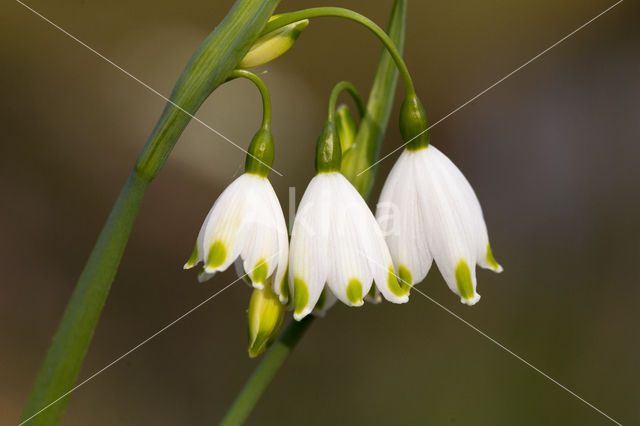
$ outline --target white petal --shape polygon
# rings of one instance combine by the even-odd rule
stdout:
[[[269,200],[275,223],[277,238],[277,266],[275,272],[275,276],[273,280],[273,290],[278,297],[281,303],[288,303],[288,294],[286,278],[286,274],[288,265],[289,251],[289,241],[287,228],[282,208],[276,195],[270,183],[265,194]]]
[[[205,271],[210,274],[219,271],[225,270],[239,255],[245,240],[247,231],[247,223],[244,219],[247,211],[248,200],[255,196],[257,181],[258,177],[247,174],[243,174],[228,186],[216,201],[205,221],[203,233],[199,244],[203,249],[203,257],[205,261]]]
[[[370,290],[373,279],[366,254],[363,249],[368,241],[370,234],[378,228],[373,216],[361,196],[342,174],[331,172],[330,177],[333,189],[333,204],[330,210],[331,219],[329,241],[329,249],[326,255],[329,260],[329,272],[326,283],[337,298],[349,306],[362,306],[364,297]],[[375,223],[375,228],[370,227]]]
[[[214,273],[210,274],[205,272],[204,270],[201,270],[198,275],[198,282],[200,282],[202,283],[209,280],[210,279],[216,274]]]
[[[393,303],[407,303],[411,284],[410,280],[400,279],[407,276],[401,276],[397,274],[392,263],[392,259],[384,239],[381,234],[372,233],[370,243],[365,245],[367,255],[374,278],[376,286],[385,299]]]
[[[346,201],[342,201],[340,205],[347,206],[346,213],[350,214],[351,226],[357,236],[357,244],[350,250],[361,255],[365,263],[362,283],[367,285],[362,287],[366,295],[371,288],[371,278],[375,281],[376,287],[386,299],[394,303],[404,303],[408,301],[409,283],[400,286],[395,273],[390,253],[379,225],[366,203],[357,191],[343,176],[339,175],[343,181],[342,186]],[[337,294],[337,290],[332,287],[333,292]],[[330,253],[335,251],[330,248]]]
[[[392,169],[385,183],[377,206],[376,217],[384,234],[390,252],[397,270],[403,281],[409,284],[418,283],[424,279],[428,272],[432,263],[432,256],[425,238],[426,230],[426,225],[421,206],[419,194],[422,190],[419,180],[419,168],[423,166],[415,152],[405,150]]]
[[[485,254],[488,241],[487,232],[479,202],[467,180],[452,162],[443,154],[431,145],[429,147],[416,152],[421,158],[422,166],[418,169],[421,176],[419,180],[424,188],[421,194],[421,203],[427,227],[425,236],[440,271],[451,290],[460,296],[462,302],[471,305],[479,301],[479,296],[476,292],[476,282],[475,267],[481,252],[480,247],[484,246]]]
[[[260,178],[260,188],[253,192],[253,198],[247,201],[247,207],[244,220],[247,224],[247,237],[241,253],[244,269],[250,276],[254,287],[262,289],[268,277],[272,275],[276,268],[278,260],[278,223],[271,206],[271,201],[267,195],[269,190],[274,191],[266,178]]]
[[[294,223],[291,238],[289,258],[289,276],[290,290],[294,300],[294,319],[300,320],[310,313],[316,304],[321,294],[328,275],[328,269],[327,254],[328,248],[329,214],[332,198],[330,181],[326,174],[319,174],[312,179],[305,192],[299,206]]]

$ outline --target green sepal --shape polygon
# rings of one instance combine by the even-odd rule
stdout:
[[[335,119],[336,127],[338,133],[343,155],[353,145],[358,129],[354,118],[347,105],[343,104],[336,109],[336,115]]]
[[[421,102],[415,94],[406,96],[401,107],[399,123],[400,125],[400,131],[404,142],[407,143],[407,149],[414,151],[428,147],[429,143],[429,138],[428,125],[425,112]]]
[[[316,149],[316,154],[315,165],[317,173],[328,173],[340,171],[342,152],[340,141],[336,126],[334,121],[328,120],[323,128],[322,132],[317,142]]]
[[[250,357],[253,358],[264,352],[275,339],[279,332],[285,312],[285,305],[280,302],[277,295],[271,290],[271,283],[265,283],[264,289],[254,289],[249,303],[248,314],[248,352]]]
[[[258,175],[262,177],[267,177],[270,172],[274,157],[274,140],[271,132],[263,127],[255,134],[249,147],[245,162],[245,172]]]

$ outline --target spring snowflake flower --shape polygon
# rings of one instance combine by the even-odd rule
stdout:
[[[291,238],[289,280],[294,296],[294,319],[300,320],[313,311],[316,305],[323,305],[327,302],[320,300],[326,282],[330,292],[324,293],[330,304],[336,298],[349,306],[361,306],[374,281],[378,289],[387,300],[397,303],[405,303],[408,299],[406,292],[400,287],[394,274],[391,256],[377,222],[362,197],[340,172],[319,173],[313,178],[305,192],[296,215]]]
[[[285,275],[287,267],[288,251],[288,243],[287,230],[282,210],[276,195],[268,179],[258,174],[244,173],[227,187],[214,204],[201,227],[193,253],[185,265],[186,270],[204,261],[204,267],[199,276],[200,281],[209,280],[216,272],[225,270],[239,257],[243,268],[255,288],[262,289],[269,278],[273,278],[274,291],[284,303],[287,299]]]
[[[405,149],[394,166],[385,183],[379,201],[376,217],[383,230],[401,281],[410,284],[419,282],[424,279],[434,259],[450,289],[460,297],[462,303],[473,306],[481,297],[476,291],[475,264],[501,273],[502,268],[495,260],[490,248],[487,230],[479,202],[470,184],[457,167],[442,153],[431,145],[415,150]]]
[[[462,303],[473,306],[481,297],[476,291],[475,265],[501,272],[502,268],[496,261],[491,251],[486,227],[479,202],[470,184],[457,167],[443,154],[429,143],[429,135],[425,112],[417,96],[413,94],[406,97],[402,105],[400,115],[400,130],[407,147],[394,166],[385,183],[378,203],[376,215],[378,222],[383,230],[401,282],[410,286],[424,279],[434,260],[450,289],[460,297]]]

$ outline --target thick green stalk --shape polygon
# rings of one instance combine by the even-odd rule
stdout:
[[[301,322],[292,321],[265,355],[238,395],[221,423],[224,426],[233,426],[242,424],[247,418],[268,386],[308,328],[313,318],[307,315]],[[383,135],[387,125],[392,104],[397,78],[397,72],[393,59],[384,51],[377,69],[376,75],[369,99],[365,120],[369,120],[366,128],[361,127],[367,122],[363,120],[357,139],[363,146],[367,147],[366,152],[370,151],[376,153],[369,161],[365,168],[369,166],[376,161]],[[394,43],[401,50],[403,44],[407,0],[396,0],[391,14],[388,31]],[[371,186],[372,182],[362,186],[367,188],[367,196],[358,188],[366,199]],[[374,176],[369,174],[369,179],[373,180]]]
[[[273,345],[258,366],[254,371],[249,379],[220,424],[220,426],[233,426],[243,424],[262,395],[270,383],[313,321],[314,317],[310,315],[299,321],[292,320]]]
[[[375,179],[376,167],[368,168],[379,159],[381,146],[386,130],[393,103],[398,73],[390,55],[383,51],[378,65],[376,74],[367,105],[366,113],[360,124],[353,146],[344,154],[342,162],[342,172],[345,176],[355,187],[365,199],[369,198]],[[392,10],[389,27],[389,35],[395,44],[397,49],[401,54],[404,44],[404,25],[406,13],[406,1],[396,1]],[[363,169],[368,171],[362,173]]]
[[[238,0],[225,18],[195,52],[179,79],[172,93],[171,98],[141,153],[135,167],[116,202],[81,274],[36,380],[34,387],[23,413],[21,424],[40,425],[54,425],[58,423],[63,413],[68,394],[72,389],[85,356],[124,250],[139,207],[148,184],[157,174],[191,117],[183,111],[194,114],[207,96],[224,81],[250,48],[276,7],[278,0]]]

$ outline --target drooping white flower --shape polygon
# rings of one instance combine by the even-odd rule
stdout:
[[[326,283],[330,291],[325,292],[326,304],[333,302],[333,297],[350,306],[359,306],[363,304],[363,297],[370,291],[373,281],[386,299],[396,303],[405,303],[408,299],[406,289],[400,286],[395,276],[391,256],[375,218],[360,195],[340,172],[322,172],[313,178],[305,192],[296,215],[291,238],[289,266],[289,283],[294,296],[294,319],[300,320],[313,311],[320,298]]]
[[[274,291],[283,303],[287,301],[287,293],[285,277],[288,259],[288,238],[283,212],[273,188],[267,178],[254,173],[244,173],[228,186],[214,203],[201,228],[193,254],[184,266],[185,270],[191,268],[200,262],[204,262],[203,269],[199,276],[199,281],[204,281],[212,277],[216,272],[226,270],[239,256],[243,267],[255,288],[263,288],[268,279],[272,278]]]
[[[377,208],[376,217],[385,234],[386,240],[401,280],[409,284],[417,283],[424,279],[434,259],[450,289],[460,297],[462,303],[473,306],[481,297],[476,291],[475,264],[499,273],[503,269],[495,260],[490,248],[487,230],[479,202],[471,186],[457,167],[442,153],[431,145],[415,150],[405,149],[391,171],[384,185]]]

